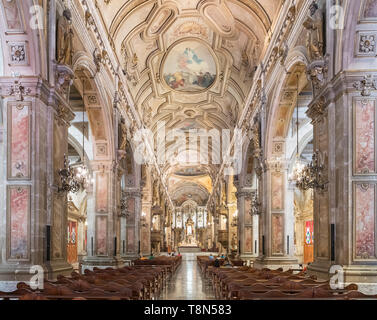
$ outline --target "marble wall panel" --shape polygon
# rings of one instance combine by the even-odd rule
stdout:
[[[355,227],[355,252],[356,258],[369,259],[376,257],[375,238],[375,200],[376,184],[359,184],[355,184]]]
[[[363,13],[364,18],[377,18],[377,0],[365,0],[364,12]]]
[[[272,254],[284,254],[284,218],[282,214],[272,214]]]
[[[271,203],[272,210],[283,210],[284,208],[284,183],[283,178],[284,180],[284,175],[281,173],[273,173],[271,176],[271,188],[272,196],[271,194],[272,201],[272,205]]]
[[[96,211],[101,213],[105,213],[108,212],[108,185],[109,177],[108,173],[97,173],[96,178]]]
[[[6,31],[9,33],[14,33],[23,32],[24,27],[23,26],[22,16],[21,13],[19,5],[19,0],[3,0],[1,1],[5,18],[4,25],[5,23]]]
[[[245,227],[244,239],[244,252],[247,253],[252,253],[252,240],[253,242],[252,233],[252,227]]]
[[[252,224],[252,216],[250,215],[251,205],[251,199],[245,199],[244,204],[244,220],[245,224]]]
[[[30,254],[29,250],[30,246],[30,186],[8,186],[8,230],[9,234],[8,241],[8,258],[11,260],[28,260]]]
[[[135,229],[134,227],[130,227],[128,228],[127,229],[127,251],[128,253],[132,253],[136,251],[135,234]]]
[[[129,217],[127,219],[127,223],[132,225],[135,224],[135,199],[133,198],[128,198],[127,203],[127,208],[129,213]]]
[[[354,137],[355,141],[354,148],[354,170],[355,174],[366,174],[376,172],[375,161],[375,120],[376,116],[375,111],[375,100],[356,100],[354,108],[355,117],[354,128]]]
[[[97,216],[96,219],[96,254],[99,256],[106,256],[107,254],[107,217],[105,216]]]
[[[26,180],[30,179],[30,138],[31,118],[30,114],[31,108],[30,104],[24,103],[10,103],[8,107],[8,179],[13,180]]]

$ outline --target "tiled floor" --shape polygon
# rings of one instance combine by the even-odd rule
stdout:
[[[181,265],[173,277],[169,280],[167,285],[163,292],[159,298],[161,300],[211,300],[215,299],[214,294],[212,288],[202,275],[197,264],[196,260],[192,259],[184,259]]]

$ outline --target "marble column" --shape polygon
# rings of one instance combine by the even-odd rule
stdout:
[[[0,86],[4,97],[2,107],[2,125],[3,137],[0,143],[1,162],[0,171],[0,291],[3,287],[3,281],[15,283],[19,281],[31,281],[31,267],[38,266],[43,270],[45,278],[54,279],[57,274],[69,274],[73,268],[66,262],[67,202],[60,199],[65,193],[59,193],[57,189],[56,163],[54,159],[61,156],[61,160],[68,146],[67,133],[68,123],[74,117],[68,105],[58,103],[59,99],[41,79],[36,77],[21,78],[17,79],[2,77],[0,81]],[[59,149],[54,141],[57,136],[61,138]],[[48,243],[48,234],[52,240]]]
[[[377,96],[377,72],[349,72],[345,71],[336,76],[309,107],[308,114],[313,120],[314,128],[314,148],[318,151],[324,168],[323,176],[329,182],[324,192],[318,189],[314,191],[314,262],[308,270],[322,278],[329,278],[333,273],[330,266],[340,266],[345,283],[364,283],[374,287],[377,282],[377,255],[376,228],[377,212],[376,199],[377,195],[376,134]]]
[[[266,169],[264,173],[263,194],[265,195],[263,212],[262,217],[262,228],[261,233],[264,244],[259,256],[254,263],[254,267],[259,268],[268,268],[275,269],[281,267],[285,269],[298,267],[298,262],[294,256],[293,243],[294,237],[293,222],[293,214],[291,206],[293,207],[293,198],[291,205],[287,202],[291,200],[287,197],[288,171],[288,167],[285,162],[279,159],[274,159],[267,162]],[[292,227],[288,226],[292,223]]]
[[[251,208],[252,192],[256,192],[249,188],[240,188],[241,189],[237,193],[238,221],[239,221],[238,232],[239,233],[238,237],[240,245],[239,251],[241,259],[248,261],[253,261],[257,256],[255,249],[255,241],[258,236],[258,232],[255,232],[255,221],[254,217],[251,212]]]
[[[117,174],[113,167],[113,163],[104,161],[94,161],[90,164],[93,171],[94,182],[93,191],[88,193],[88,206],[87,210],[88,220],[88,253],[87,257],[83,259],[82,265],[82,269],[91,269],[96,266],[101,268],[121,266],[123,262],[120,258],[117,238],[118,232],[118,226],[117,222],[118,218],[116,197],[113,186],[116,186]]]

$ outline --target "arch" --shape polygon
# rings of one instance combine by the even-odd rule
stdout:
[[[111,119],[110,108],[112,105],[103,89],[105,86],[102,79],[97,72],[96,67],[91,58],[84,52],[81,51],[76,53],[73,59],[73,70],[76,76],[75,81],[77,83],[76,87],[82,96],[91,127],[93,155],[92,160],[105,160],[113,158],[114,147],[113,126]],[[85,81],[85,90],[84,92],[82,81],[83,78]]]

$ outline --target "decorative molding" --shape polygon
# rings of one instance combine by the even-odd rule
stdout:
[[[373,75],[370,74],[365,76],[363,80],[354,82],[354,87],[356,90],[361,91],[361,95],[364,96],[370,96],[372,91],[375,90],[377,90],[377,80],[375,79],[374,79]]]
[[[376,57],[377,51],[376,41],[377,39],[377,34],[374,30],[374,32],[363,31],[359,31],[357,37],[356,52],[356,56],[359,57]]]

